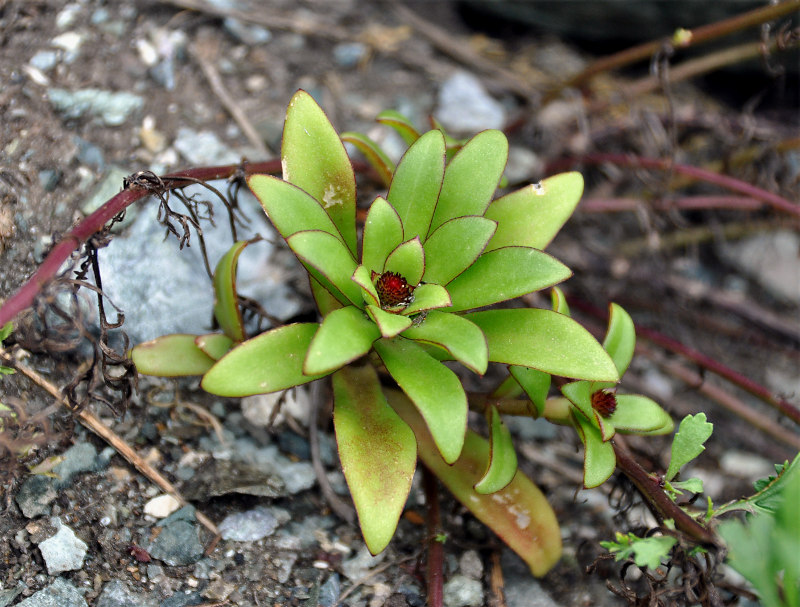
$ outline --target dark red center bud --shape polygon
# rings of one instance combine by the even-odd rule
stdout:
[[[591,404],[594,410],[598,412],[603,417],[608,417],[616,411],[617,403],[614,393],[603,390],[598,390],[591,395]]]
[[[392,272],[385,272],[379,275],[375,284],[376,290],[380,301],[381,307],[386,310],[392,310],[401,309],[405,307],[413,301],[413,295],[414,287],[409,284],[404,277],[399,274]]]

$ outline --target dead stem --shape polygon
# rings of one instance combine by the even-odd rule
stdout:
[[[800,0],[788,0],[784,2],[759,8],[718,22],[699,27],[689,31],[681,39],[681,43],[674,45],[680,48],[686,48],[704,43],[790,14],[800,8]],[[552,102],[564,89],[580,86],[598,74],[630,65],[650,58],[663,49],[665,43],[672,44],[669,40],[656,39],[597,60],[581,72],[568,80],[546,96],[544,103]]]
[[[218,45],[209,37],[205,37],[189,47],[190,53],[200,67],[209,84],[211,89],[231,116],[239,126],[246,137],[262,157],[267,157],[275,155],[267,147],[252,124],[247,115],[230,95],[212,61],[218,50]]]
[[[670,172],[687,176],[693,179],[717,185],[723,188],[767,203],[776,209],[796,217],[800,217],[800,204],[794,203],[783,197],[741,180],[710,170],[685,164],[675,163],[663,158],[650,158],[627,154],[607,153],[594,153],[578,157],[566,158],[552,162],[547,168],[547,174],[559,172],[579,164],[599,165],[608,164],[622,167],[651,169]]]
[[[75,415],[83,425],[111,445],[122,457],[147,478],[173,497],[183,506],[189,504],[176,487],[140,456],[118,435],[90,412],[83,410]],[[61,405],[68,408],[66,401],[57,387],[35,371],[19,363],[6,350],[0,349],[0,358],[45,390]],[[214,535],[218,535],[218,530],[215,524],[200,511],[196,511],[196,518],[202,524]]]

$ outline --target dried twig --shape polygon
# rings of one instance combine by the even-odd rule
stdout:
[[[477,69],[489,76],[498,80],[511,91],[527,99],[531,99],[538,94],[536,89],[513,72],[502,67],[481,55],[455,37],[433,23],[417,15],[412,10],[397,2],[393,7],[396,15],[402,20],[408,23],[441,51],[473,69]]]
[[[75,415],[81,423],[112,446],[117,452],[147,478],[173,497],[183,506],[189,504],[172,483],[140,456],[118,435],[105,425],[102,421],[86,410],[82,410]],[[0,359],[12,366],[39,386],[46,390],[59,404],[68,408],[67,402],[57,387],[37,372],[18,362],[5,350],[0,349]],[[219,534],[216,525],[206,516],[202,512],[196,511],[196,519],[215,535]]]
[[[668,159],[643,157],[634,155],[610,153],[594,153],[575,158],[567,158],[555,161],[547,167],[547,174],[555,173],[578,164],[600,165],[605,164],[634,168],[641,168],[672,172],[690,177],[697,180],[717,185],[730,191],[765,202],[776,209],[800,218],[800,204],[791,201],[779,195],[736,178],[706,169],[690,165],[672,162]]]
[[[268,157],[273,155],[257,132],[246,114],[230,95],[212,61],[212,57],[217,53],[213,47],[214,43],[210,38],[205,38],[200,42],[190,45],[190,51],[191,55],[199,65],[211,88],[230,115],[235,120],[250,143],[259,153],[263,157]]]
[[[684,35],[676,46],[685,48],[707,42],[790,14],[800,9],[800,0],[787,0],[787,1],[759,8],[722,21],[695,28]],[[600,59],[594,62],[581,72],[571,78],[545,98],[545,102],[551,101],[565,88],[580,86],[598,74],[649,59],[664,48],[665,39],[656,39]]]

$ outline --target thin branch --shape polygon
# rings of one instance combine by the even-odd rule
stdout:
[[[91,413],[86,410],[82,410],[75,415],[82,424],[108,443],[127,461],[143,475],[167,493],[176,499],[181,506],[189,504],[175,486],[138,454],[117,434]],[[48,392],[58,403],[68,409],[67,402],[57,387],[37,372],[18,362],[8,353],[0,348],[0,358]],[[218,535],[218,530],[215,524],[200,511],[196,511],[196,519],[202,524],[214,535]]]
[[[610,213],[636,211],[642,208],[647,208],[660,211],[683,210],[704,210],[711,209],[744,210],[753,211],[762,209],[766,204],[762,201],[751,197],[718,195],[716,196],[686,196],[673,199],[663,198],[656,200],[647,200],[636,198],[587,198],[582,200],[577,208],[577,212],[594,213]]]
[[[539,94],[537,90],[514,72],[506,69],[481,55],[449,33],[429,20],[419,16],[413,11],[399,2],[392,6],[398,18],[408,23],[418,32],[430,41],[436,48],[472,69],[477,69],[498,80],[511,91],[526,99],[530,99]]]
[[[215,53],[214,49],[209,47],[214,43],[207,38],[201,43],[190,45],[190,54],[198,63],[212,90],[231,116],[239,126],[251,145],[264,157],[273,156],[245,113],[228,92],[219,73],[210,59]]]
[[[611,153],[594,153],[579,157],[562,159],[555,161],[548,166],[547,174],[555,173],[578,164],[600,165],[605,164],[627,167],[653,169],[685,175],[694,179],[717,185],[723,188],[754,199],[760,200],[783,212],[800,218],[800,204],[741,180],[706,169],[685,164],[673,163],[668,159],[643,157],[634,155]]]
[[[650,41],[597,60],[581,72],[569,79],[546,97],[545,103],[551,101],[565,88],[580,86],[598,74],[649,59],[656,53],[662,50],[665,44],[672,44],[679,48],[686,48],[707,42],[790,14],[800,9],[800,0],[788,0],[784,2],[759,8],[727,19],[690,30],[676,43],[662,38]]]
[[[427,606],[432,607],[443,607],[443,576],[444,554],[443,544],[438,536],[441,531],[441,519],[438,494],[438,481],[434,473],[422,465],[423,479],[427,510],[427,546],[428,544],[426,570],[427,592]]]
[[[647,472],[632,456],[619,436],[611,440],[616,457],[617,466],[633,483],[645,499],[648,506],[662,523],[665,519],[672,519],[675,523],[675,527],[696,542],[708,546],[720,546],[720,541],[714,533],[699,523],[669,498],[660,485],[659,479]]]
[[[31,306],[36,295],[40,293],[45,284],[57,274],[59,269],[72,253],[90,237],[101,230],[110,221],[127,207],[137,201],[148,197],[152,194],[151,190],[138,187],[131,187],[120,192],[83,220],[56,244],[36,271],[17,291],[0,306],[0,327],[10,321],[18,314]],[[182,188],[198,181],[208,181],[231,178],[243,169],[242,164],[191,169],[177,172],[161,178],[165,191]],[[263,162],[243,165],[245,174],[268,173],[280,173],[280,160]]]

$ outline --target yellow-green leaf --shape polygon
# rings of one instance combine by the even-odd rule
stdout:
[[[293,97],[287,109],[284,127],[281,153],[283,173],[283,179],[299,187],[318,201],[337,227],[352,255],[357,255],[355,216],[356,203],[355,190],[355,178],[350,160],[340,139],[324,112],[307,92],[300,90]],[[304,229],[316,229],[309,226]]]
[[[245,341],[220,359],[203,377],[201,387],[208,392],[222,396],[238,397],[279,391],[323,377],[328,374],[309,375],[303,374],[303,364],[312,339],[320,325],[313,323],[299,323],[282,326]]]
[[[334,426],[342,469],[350,490],[367,547],[374,554],[383,551],[393,535],[413,480],[417,457],[415,437],[410,428],[388,404],[381,390],[379,378],[372,365],[347,366],[333,374],[334,408]]]

